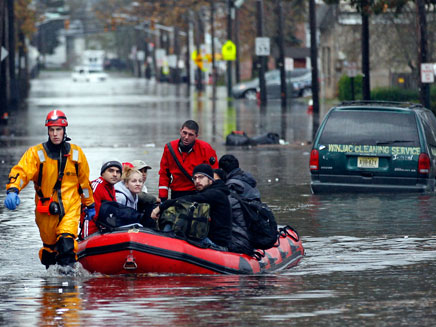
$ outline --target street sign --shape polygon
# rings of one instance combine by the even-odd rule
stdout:
[[[422,63],[421,66],[421,82],[424,83],[434,83],[434,71],[433,64],[431,63]]]
[[[199,54],[197,51],[198,50],[194,50],[191,55],[191,58],[200,69],[203,69],[203,56],[201,54],[201,50]]]
[[[145,59],[145,52],[141,50],[139,51],[137,51],[137,60],[142,61]]]
[[[1,49],[1,59],[0,61],[2,61],[8,56],[8,52],[7,49],[2,46]]]
[[[285,69],[286,71],[290,71],[294,69],[294,62],[293,58],[287,57],[285,57]]]
[[[231,40],[228,40],[222,47],[222,52],[223,60],[232,61],[236,60],[236,55],[237,51],[236,46]]]
[[[168,64],[170,68],[177,68],[177,56],[175,55],[170,55],[166,58],[168,59]]]
[[[197,50],[193,50],[191,54],[191,58],[194,62],[196,60],[198,53],[197,55]]]
[[[234,6],[237,8],[240,8],[244,2],[246,0],[237,0],[234,2]]]
[[[353,78],[357,76],[357,63],[355,62],[349,62],[347,66],[347,76],[351,78]]]
[[[256,37],[255,44],[255,54],[258,56],[269,56],[270,54],[270,39],[267,37]]]
[[[167,59],[166,58],[166,50],[164,49],[156,49],[155,51],[156,61],[156,65],[159,67],[163,67]]]

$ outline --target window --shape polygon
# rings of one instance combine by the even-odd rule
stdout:
[[[368,145],[383,145],[406,146],[420,146],[416,120],[414,113],[406,113],[382,111],[356,110],[342,110],[331,112],[323,130],[319,143],[322,144],[345,144]]]
[[[426,137],[428,143],[433,146],[436,146],[436,119],[432,113],[428,112],[423,112],[419,114],[421,115],[420,116],[423,124],[424,130]]]

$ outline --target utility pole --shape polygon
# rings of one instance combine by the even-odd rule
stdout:
[[[9,107],[9,94],[10,82],[9,78],[10,74],[9,69],[10,53],[4,60],[0,62],[1,69],[0,80],[0,109],[2,112],[7,112]],[[10,50],[9,27],[8,20],[9,6],[8,1],[5,0],[2,5],[3,9],[2,22],[2,33],[0,36],[1,41],[0,47],[3,46],[6,50]]]
[[[232,40],[232,16],[234,8],[234,5],[233,0],[227,0],[227,40]],[[227,60],[227,94],[230,99],[232,96],[232,62],[231,60]]]
[[[15,19],[14,0],[8,0],[8,26],[9,48],[9,63],[10,93],[10,97],[9,101],[12,107],[16,107],[18,103],[18,97],[19,95],[17,89],[17,78],[15,70],[15,51],[16,43],[15,39],[16,35],[15,28]],[[20,49],[26,50],[25,52],[20,55],[18,63],[20,70],[23,69],[22,65],[23,59],[27,63],[28,54],[27,53],[26,45],[24,40],[24,36],[21,31],[20,33],[18,33],[21,38],[20,43]],[[23,74],[26,76],[20,76],[20,88],[24,92],[22,93],[27,93],[28,85],[28,78],[27,74]],[[25,77],[22,79],[21,81],[21,77]],[[24,97],[24,94],[20,95]],[[27,64],[25,68],[27,69]]]
[[[216,86],[217,74],[216,70],[215,53],[215,41],[214,43],[215,36],[214,19],[215,13],[215,9],[214,0],[210,0],[210,8],[211,12],[210,15],[211,35],[211,39],[212,69],[212,80],[213,96],[213,100],[215,99],[216,95]]]
[[[150,21],[143,26],[145,27],[144,32],[145,52],[145,56],[144,60],[145,66],[145,78],[148,80],[150,80],[151,76],[151,72],[149,58],[152,58],[150,57],[149,40],[149,31],[151,26]]]
[[[418,51],[419,55],[418,61],[419,63],[419,67],[418,71],[420,72],[421,70],[420,68],[422,63],[427,63],[427,30],[426,13],[424,0],[416,0],[417,12],[418,19],[417,19],[419,26],[419,42],[420,46]],[[423,83],[421,78],[419,78],[420,94],[420,101],[422,105],[431,110],[430,93],[430,85],[427,83]]]
[[[176,57],[176,64],[174,68],[174,78],[173,82],[176,84],[178,84],[180,83],[180,79],[179,60],[180,56],[179,37],[179,28],[176,26],[173,27],[173,31],[174,43],[173,41],[174,47],[174,54]]]
[[[185,29],[186,35],[186,43],[185,45],[187,50],[186,57],[185,62],[186,60],[186,75],[187,73],[186,81],[188,94],[190,94],[191,76],[191,61],[190,57],[191,53],[191,48],[190,44],[191,42],[190,38],[191,26],[191,21],[190,16],[191,18],[191,12],[189,11],[187,15],[187,19],[186,30]]]
[[[257,56],[258,61],[259,75],[260,96],[260,100],[261,104],[262,105],[266,104],[267,100],[266,93],[265,70],[266,70],[266,57],[264,56]],[[263,35],[263,0],[257,0],[257,37],[262,37]]]
[[[369,0],[361,0],[361,4],[362,32],[361,42],[362,52],[362,67],[363,79],[362,92],[363,100],[371,100],[370,91],[370,58],[369,25]]]
[[[235,45],[237,50],[236,55],[235,69],[236,71],[236,83],[240,83],[240,59],[239,42],[239,15],[241,6],[244,4],[245,0],[235,0],[233,4],[233,5],[235,9]]]
[[[240,65],[239,36],[239,8],[235,9],[235,43],[237,51],[236,54],[235,69],[236,79],[236,83],[240,83]]]
[[[284,37],[283,32],[284,28],[283,5],[282,0],[277,0],[276,7],[278,17],[278,21],[279,51],[279,60],[278,64],[280,69],[281,89],[281,105],[286,108],[287,102],[287,85],[286,78],[285,61],[284,56],[285,58],[284,49]]]
[[[139,78],[140,76],[141,78],[141,68],[140,61],[138,58],[138,52],[142,49],[141,44],[142,46],[142,42],[140,40],[139,31],[136,27],[134,30],[135,38],[135,45],[136,49],[134,61],[134,68],[135,76]]]
[[[3,41],[3,36],[5,17],[5,0],[0,0],[0,59],[1,57]],[[0,77],[1,75],[1,66],[2,66],[0,61]],[[2,81],[0,80],[0,84],[3,84]]]
[[[319,96],[318,73],[318,59],[317,46],[316,13],[316,7],[315,0],[309,0],[309,9],[310,31],[310,50],[311,56],[312,78],[312,95],[313,105],[312,138],[314,141],[315,136],[319,126]]]
[[[197,52],[197,56],[201,54],[201,47],[200,49],[201,39],[200,41],[202,31],[203,31],[201,18],[198,12],[196,12],[197,20],[196,18],[197,26],[195,33],[195,44]],[[201,68],[197,66],[196,73],[196,90],[199,91],[203,91],[203,83],[202,72]]]

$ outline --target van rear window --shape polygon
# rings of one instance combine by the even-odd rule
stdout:
[[[333,111],[329,116],[319,141],[320,144],[346,144],[369,145],[419,146],[420,145],[415,115],[411,113],[387,112],[381,111],[351,110],[349,111]]]

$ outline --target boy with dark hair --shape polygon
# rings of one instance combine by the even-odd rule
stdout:
[[[93,192],[95,204],[96,215],[94,219],[82,217],[81,228],[81,237],[84,238],[98,231],[98,228],[94,221],[99,218],[98,217],[102,201],[116,201],[116,198],[114,185],[120,181],[121,177],[122,165],[119,161],[115,160],[108,160],[103,162],[101,169],[101,176],[91,182],[91,185]]]

